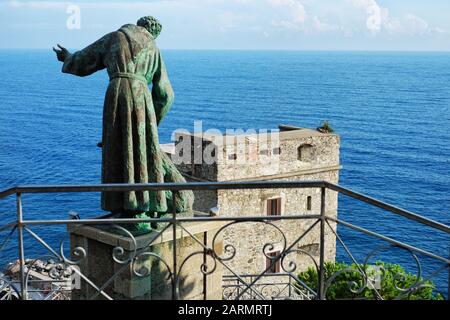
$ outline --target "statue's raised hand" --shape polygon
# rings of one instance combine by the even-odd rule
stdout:
[[[66,58],[67,57],[71,54],[70,53],[67,49],[62,46],[58,44],[57,45],[59,49],[53,48],[53,50],[56,54],[59,61],[64,62]]]

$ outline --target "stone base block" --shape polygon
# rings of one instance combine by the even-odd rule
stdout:
[[[173,299],[173,282],[178,293],[177,298],[186,300],[197,299],[222,299],[222,281],[223,267],[205,252],[203,245],[212,249],[220,256],[223,248],[223,240],[218,238],[212,243],[214,237],[219,228],[223,226],[223,222],[182,222],[183,229],[178,226],[174,237],[172,225],[162,232],[154,232],[140,236],[132,237],[106,231],[94,226],[73,225],[68,228],[71,235],[71,251],[73,260],[79,259],[75,252],[80,252],[79,248],[84,249],[85,255],[78,265],[82,275],[81,286],[73,290],[72,295],[73,299]],[[206,271],[215,270],[207,275],[201,271],[206,265]],[[172,276],[176,267],[176,277]],[[174,250],[174,238],[176,247]]]

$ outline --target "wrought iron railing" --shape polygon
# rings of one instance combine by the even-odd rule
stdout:
[[[183,284],[182,273],[187,261],[199,255],[204,257],[197,273],[207,276],[213,274],[220,265],[226,274],[223,278],[223,290],[231,292],[222,297],[236,299],[326,299],[328,291],[339,276],[350,270],[342,270],[330,275],[326,268],[326,234],[332,234],[354,265],[352,272],[360,275],[360,281],[349,281],[348,290],[356,295],[367,288],[373,292],[376,299],[383,299],[382,289],[373,284],[373,275],[367,268],[376,254],[388,248],[397,248],[410,254],[418,270],[413,282],[402,286],[403,274],[395,275],[396,298],[405,299],[422,289],[430,286],[429,280],[435,279],[449,269],[450,263],[449,258],[422,247],[410,244],[345,221],[337,217],[326,215],[326,192],[335,192],[371,206],[380,208],[403,218],[418,222],[421,226],[431,228],[446,236],[450,235],[450,227],[422,216],[325,181],[271,181],[267,182],[242,182],[142,184],[112,184],[81,186],[62,185],[46,186],[20,186],[0,192],[0,199],[16,195],[16,217],[9,222],[3,221],[0,227],[0,260],[4,248],[16,236],[18,269],[15,277],[0,273],[0,299],[32,299],[35,288],[32,282],[37,280],[31,274],[40,259],[24,251],[24,233],[39,243],[48,251],[48,256],[55,260],[53,265],[47,268],[47,275],[53,280],[50,294],[44,298],[70,298],[63,287],[57,285],[68,273],[83,282],[92,289],[86,298],[114,299],[108,288],[127,270],[131,270],[133,277],[148,277],[150,270],[140,262],[146,259],[153,259],[165,268],[164,280],[170,285],[171,299],[183,299]],[[320,190],[321,200],[320,211],[312,214],[297,214],[277,216],[178,216],[175,212],[165,217],[159,218],[126,219],[112,218],[75,219],[28,219],[22,209],[22,198],[24,194],[36,193],[45,194],[113,191],[117,192],[155,190],[202,190],[289,189],[293,188],[315,188]],[[37,234],[33,229],[39,226],[59,226],[66,226],[70,230],[85,226],[109,226],[121,232],[133,246],[128,252],[119,244],[113,249],[111,258],[119,266],[110,277],[102,283],[95,283],[79,268],[87,254],[87,249],[79,245],[70,249],[69,256],[62,240],[58,249]],[[281,233],[282,247],[276,255],[268,253],[275,245],[269,241],[261,247],[261,255],[270,263],[258,275],[246,276],[235,272],[228,263],[234,259],[239,248],[232,243],[224,243],[223,251],[219,251],[215,243],[217,235],[231,226],[248,223],[259,223],[273,228]],[[148,249],[152,245],[152,241],[138,248],[136,237],[122,226],[136,223],[157,223],[162,226],[155,234],[160,235],[170,231],[173,238],[170,259]],[[371,249],[363,261],[359,262],[337,230],[336,225],[347,228],[381,241],[382,245]],[[298,278],[299,267],[287,258],[293,253],[302,254],[310,261],[309,266],[317,271],[317,284],[309,285]],[[223,222],[210,243],[201,240],[186,227],[190,222]],[[270,271],[277,262],[281,268],[279,276],[287,277],[287,285],[278,295],[272,290],[272,295],[264,292],[269,286]],[[282,221],[301,221],[311,221],[308,228],[299,232],[296,238],[289,242],[278,224]],[[190,236],[199,249],[182,258],[177,255],[177,235],[181,231]],[[300,241],[316,226],[318,230],[319,244],[317,255],[298,248]],[[438,267],[426,277],[422,274],[421,258],[431,259]],[[444,277],[448,289],[449,275]]]
[[[266,300],[311,300],[315,299],[315,295],[307,290],[298,285],[298,283],[294,277],[289,273],[268,273],[261,278],[259,274],[249,275],[241,275],[238,277],[230,275],[223,276],[222,297],[223,300],[233,300],[237,299],[246,300],[259,300],[261,295]],[[248,282],[249,283],[253,283],[259,276],[259,281],[253,284],[253,291],[246,290]],[[242,294],[240,293],[246,291],[246,293]]]

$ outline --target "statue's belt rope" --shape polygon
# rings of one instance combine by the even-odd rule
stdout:
[[[112,74],[110,77],[110,81],[114,80],[112,79],[122,78],[126,78],[131,79],[138,80],[146,84],[147,86],[147,79],[142,75],[135,74],[123,72],[119,72]]]

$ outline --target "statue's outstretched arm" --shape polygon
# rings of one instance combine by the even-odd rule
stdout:
[[[91,74],[97,71],[105,68],[103,57],[104,54],[107,50],[107,43],[109,38],[109,34],[108,34],[87,47],[83,49],[72,54],[68,52],[59,54],[57,51],[58,60],[64,57],[62,71],[64,73],[68,73],[79,76],[86,76]]]

